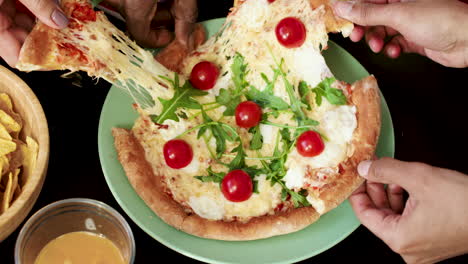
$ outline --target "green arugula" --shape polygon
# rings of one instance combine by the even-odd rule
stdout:
[[[225,105],[226,109],[223,113],[224,116],[233,116],[235,112],[235,110],[237,106],[241,101],[241,99],[240,95],[235,94],[234,90],[221,88],[217,97],[216,95],[216,102],[221,105]]]
[[[232,80],[234,84],[234,87],[229,89],[221,88],[218,96],[216,96],[216,102],[221,105],[225,105],[226,109],[223,113],[224,116],[233,116],[235,112],[235,109],[240,102],[245,88],[249,85],[245,78],[248,73],[247,66],[244,62],[244,57],[240,53],[236,53],[233,59],[233,62],[231,66],[232,76]]]
[[[165,120],[170,119],[178,122],[179,118],[176,113],[179,108],[197,109],[201,109],[201,105],[192,97],[197,96],[202,96],[208,93],[194,88],[187,80],[182,87],[179,83],[179,78],[177,74],[175,74],[174,81],[164,76],[159,76],[164,79],[165,79],[171,83],[174,89],[174,94],[172,98],[168,100],[162,98],[158,98],[164,108],[159,116],[151,115],[151,118],[155,123],[162,124]]]
[[[99,6],[99,2],[100,3],[104,0],[91,0],[91,3],[93,8],[97,6],[98,4]]]
[[[314,88],[312,90],[316,95],[315,99],[318,106],[320,106],[322,102],[322,97],[325,97],[331,104],[336,105],[342,105],[346,104],[346,97],[343,92],[343,91],[339,89],[333,88],[330,86],[337,80],[333,77],[330,77],[326,78],[321,82]]]
[[[306,109],[310,111],[312,109],[309,101],[307,98],[307,94],[311,91],[309,88],[308,84],[304,81],[301,81],[298,86],[299,94],[301,97],[301,102],[305,105]]]
[[[263,137],[260,130],[260,126],[258,125],[249,129],[249,132],[252,133],[252,138],[250,142],[250,149],[253,150],[257,150],[262,148],[263,142]]]
[[[227,166],[228,166],[230,172],[231,171],[237,169],[242,169],[246,166],[245,161],[246,154],[243,148],[242,142],[239,137],[239,145],[232,150],[231,153],[235,153],[237,152],[236,156],[231,161]]]
[[[274,71],[274,75],[272,80],[270,81],[267,76],[263,73],[260,73],[267,86],[261,91],[252,86],[250,88],[246,93],[247,99],[256,102],[260,107],[264,108],[268,107],[274,110],[285,110],[289,108],[289,105],[281,98],[274,95],[273,90],[274,86],[279,75],[279,71]]]
[[[263,166],[267,176],[267,180],[270,180],[272,186],[277,182],[282,188],[282,200],[285,201],[289,195],[295,207],[308,206],[309,204],[306,198],[307,195],[303,192],[295,192],[286,187],[286,183],[282,180],[286,174],[285,165],[288,153],[289,153],[294,145],[295,141],[292,140],[289,130],[285,128],[285,129],[280,130],[280,133],[277,137],[273,156],[277,157],[269,163],[265,161],[261,160],[262,166]],[[282,148],[280,151],[279,144],[281,140],[282,144]]]
[[[197,136],[199,138],[209,129],[216,141],[216,150],[217,158],[220,158],[226,150],[226,141],[232,142],[239,137],[235,129],[226,124],[220,122],[216,122],[211,119],[202,108],[202,114],[204,122],[201,127],[198,127],[199,129]]]
[[[208,176],[195,176],[196,179],[198,179],[203,182],[210,182],[221,183],[224,177],[225,173],[221,172],[219,173],[213,172],[211,166],[207,168]]]

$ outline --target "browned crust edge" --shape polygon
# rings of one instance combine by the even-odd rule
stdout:
[[[369,76],[354,83],[351,88],[352,90],[351,101],[357,108],[357,127],[354,133],[351,147],[354,151],[351,157],[342,164],[342,172],[337,180],[321,189],[318,198],[325,202],[325,213],[336,207],[349,197],[350,194],[364,182],[364,178],[360,177],[357,172],[358,163],[364,160],[368,160],[372,158],[376,149],[380,132],[381,124],[381,115],[380,98],[378,85],[374,76]]]
[[[137,193],[154,212],[164,221],[168,224],[178,229],[193,235],[206,238],[222,240],[251,240],[265,238],[294,232],[302,229],[314,222],[319,218],[319,214],[311,207],[305,207],[276,214],[253,218],[247,223],[236,222],[214,221],[202,218],[195,214],[187,214],[182,207],[164,192],[161,176],[154,174],[150,164],[146,161],[143,148],[134,136],[131,131],[119,128],[113,128],[112,132],[115,140],[115,145],[118,155],[119,160],[122,165],[131,184]]]

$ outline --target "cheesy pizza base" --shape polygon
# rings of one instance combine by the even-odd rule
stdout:
[[[316,200],[312,202],[312,206],[298,208],[270,215],[255,217],[246,223],[238,221],[208,220],[188,211],[166,192],[163,180],[164,176],[155,171],[146,159],[145,152],[143,148],[131,131],[119,128],[113,128],[113,134],[118,157],[130,182],[137,193],[154,212],[166,223],[178,229],[193,235],[206,238],[222,240],[252,240],[290,233],[303,229],[318,219],[320,215],[325,213],[334,208],[341,203],[358,187],[363,183],[364,179],[359,176],[356,169],[359,162],[371,158],[376,147],[380,130],[380,101],[377,82],[373,76],[369,76],[353,84],[351,88],[352,92],[351,100],[357,109],[357,127],[354,132],[352,141],[353,155],[346,161],[342,165],[343,170],[334,182],[323,187],[316,194]],[[321,206],[320,213],[314,210]]]

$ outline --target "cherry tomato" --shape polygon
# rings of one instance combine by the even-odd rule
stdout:
[[[168,166],[174,169],[179,169],[187,166],[192,161],[193,157],[193,152],[191,147],[188,143],[183,140],[177,139],[166,142],[163,148],[163,152],[166,163]]]
[[[276,0],[268,0],[269,3],[271,3],[275,1]]]
[[[203,61],[196,64],[193,68],[191,72],[190,79],[190,83],[196,88],[202,90],[208,90],[213,88],[219,76],[219,70],[217,66],[213,63],[208,61]]]
[[[287,48],[296,48],[301,46],[305,42],[306,36],[306,29],[303,23],[298,19],[294,17],[288,17],[281,20],[277,25],[275,30],[277,38],[280,44]]]
[[[240,127],[246,128],[250,128],[256,126],[260,121],[262,117],[262,110],[259,105],[252,101],[246,101],[242,102],[236,107],[235,112],[236,124]]]
[[[296,147],[299,154],[306,157],[313,157],[319,155],[323,151],[325,147],[323,141],[318,133],[314,131],[307,131],[303,133],[298,137]]]
[[[234,170],[228,173],[224,178],[221,184],[221,189],[223,194],[227,200],[234,202],[241,202],[249,199],[252,194],[253,190],[253,185],[251,177],[245,171],[238,169],[239,170]]]

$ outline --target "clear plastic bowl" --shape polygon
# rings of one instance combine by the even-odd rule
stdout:
[[[37,212],[25,223],[18,236],[15,247],[15,264],[33,264],[42,248],[50,241],[64,234],[72,232],[84,231],[102,235],[112,241],[120,251],[125,261],[130,264],[134,264],[135,252],[135,243],[133,234],[128,224],[122,216],[115,210],[102,202],[90,199],[80,198],[73,198],[55,202],[44,207]]]

